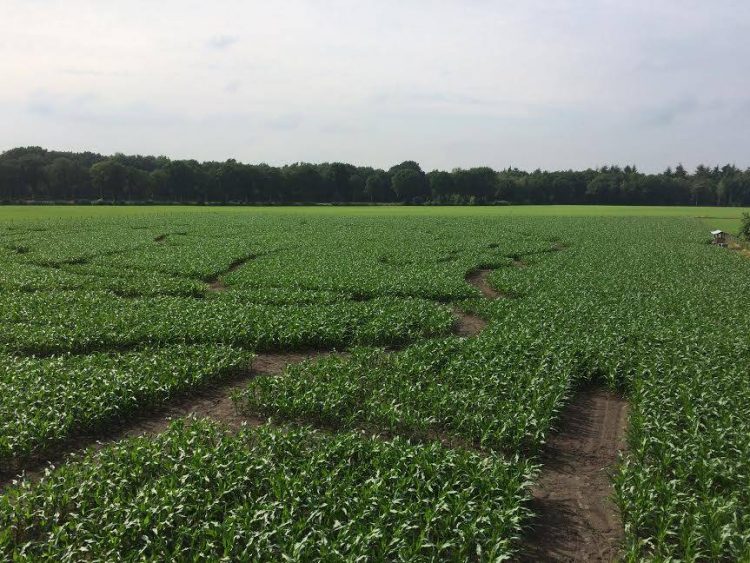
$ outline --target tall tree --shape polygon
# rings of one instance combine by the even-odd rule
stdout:
[[[126,167],[118,161],[113,159],[109,159],[95,164],[92,166],[90,171],[92,184],[97,198],[101,200],[117,200],[119,195],[121,199],[127,188],[126,187],[128,172]]]

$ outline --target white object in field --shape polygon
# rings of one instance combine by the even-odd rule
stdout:
[[[726,246],[727,233],[721,230],[712,230],[711,233],[714,238],[713,243],[722,246]]]

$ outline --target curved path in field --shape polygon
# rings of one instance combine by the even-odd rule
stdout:
[[[216,274],[207,281],[207,290],[210,292],[218,292],[225,291],[229,289],[223,281],[224,276],[237,270],[247,262],[256,258],[257,256],[253,254],[236,260],[231,263],[228,268]]]
[[[618,511],[611,499],[613,492],[610,475],[618,459],[619,452],[625,449],[624,437],[627,421],[627,402],[621,396],[599,387],[581,390],[562,412],[558,422],[558,431],[551,433],[540,455],[542,470],[532,491],[532,510],[536,515],[531,524],[531,529],[524,539],[520,561],[527,563],[543,561],[569,562],[578,561],[613,561],[617,559],[624,535]],[[486,299],[509,298],[489,284],[487,279],[492,269],[479,269],[467,275],[466,281],[477,288]],[[527,268],[527,263],[516,257],[512,263],[513,267]],[[565,246],[558,244],[552,246],[553,251],[563,250]]]
[[[32,480],[41,477],[46,467],[62,463],[71,455],[92,447],[98,449],[108,444],[125,438],[148,435],[155,435],[164,431],[173,420],[191,415],[201,417],[209,417],[227,424],[230,428],[237,429],[243,424],[256,425],[262,423],[260,419],[251,419],[236,412],[231,397],[234,392],[243,389],[253,377],[264,375],[280,374],[287,365],[332,354],[333,352],[312,351],[308,352],[270,353],[257,354],[252,363],[247,369],[238,371],[220,381],[191,390],[179,395],[160,408],[146,410],[123,423],[116,423],[92,433],[82,432],[39,454],[25,459],[15,467],[0,470],[0,492],[23,472]]]
[[[623,538],[622,527],[616,509],[611,502],[612,490],[609,472],[616,462],[619,451],[624,447],[623,438],[627,415],[627,405],[623,398],[601,388],[592,388],[578,393],[561,414],[558,423],[559,430],[551,434],[541,454],[542,471],[532,491],[532,508],[536,516],[531,523],[531,529],[523,540],[521,561],[612,561],[616,559]],[[166,429],[171,420],[191,415],[209,417],[220,421],[235,429],[241,426],[263,424],[262,420],[249,418],[236,412],[231,397],[234,392],[243,389],[254,376],[281,374],[288,365],[336,353],[331,351],[311,351],[257,355],[250,367],[223,380],[177,397],[160,409],[151,410],[129,421],[94,434],[83,434],[73,437],[39,457],[26,460],[17,467],[0,473],[0,492],[22,470],[31,479],[38,478],[49,464],[61,463],[72,453],[129,437],[158,434]],[[453,306],[454,334],[466,337],[477,336],[487,325],[487,321]],[[488,277],[492,270],[484,268],[470,272],[465,279],[487,299],[512,298],[489,285]],[[207,282],[209,291],[224,291],[228,289],[221,278],[255,257],[251,255],[235,262]],[[515,267],[527,267],[526,263],[518,256],[511,264]],[[563,250],[564,246],[552,246],[551,251]]]
[[[490,299],[502,298],[502,294],[495,289],[489,284],[487,279],[492,270],[485,268],[483,269],[479,269],[472,272],[465,278],[466,282],[477,288],[485,298]]]
[[[237,413],[232,400],[232,394],[246,387],[249,381],[255,377],[281,374],[288,365],[335,354],[342,355],[347,353],[327,350],[303,351],[275,353],[258,353],[247,369],[239,370],[221,380],[185,392],[176,396],[161,407],[148,409],[124,422],[117,422],[93,432],[81,432],[38,454],[24,459],[10,467],[0,467],[0,492],[23,472],[32,480],[41,477],[46,467],[63,463],[67,457],[91,447],[98,449],[109,443],[126,438],[147,435],[152,436],[164,431],[173,420],[187,416],[208,417],[225,424],[230,428],[237,429],[243,424],[256,425],[263,423],[262,419],[253,419]],[[455,307],[453,333],[465,337],[477,335],[486,325],[486,321],[477,316],[465,313]],[[214,282],[222,288],[211,291],[223,291],[228,289],[217,278]],[[239,267],[241,263],[231,266],[229,271],[233,271]]]

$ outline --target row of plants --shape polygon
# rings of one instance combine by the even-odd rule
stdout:
[[[437,437],[449,442],[511,453],[533,451],[541,444],[566,397],[571,394],[579,362],[573,353],[554,354],[540,341],[500,341],[491,335],[468,340],[456,338],[426,341],[393,354],[371,349],[357,349],[348,357],[333,357],[292,366],[280,377],[257,378],[250,383],[246,391],[235,397],[235,403],[242,412],[274,418],[310,423],[327,428],[344,429],[365,428],[371,431],[405,435],[423,440]]]
[[[204,421],[179,421],[155,439],[138,438],[118,443],[50,473],[38,485],[25,482],[0,497],[0,557],[19,561],[202,560],[338,561],[343,560],[411,561],[459,560],[498,561],[510,555],[520,522],[526,519],[527,486],[535,468],[526,462],[444,448],[438,444],[418,445],[399,438],[384,441],[353,433],[323,434],[304,428],[262,427],[228,435],[220,426]]]
[[[95,351],[124,349],[143,344],[195,343],[224,343],[261,351],[344,348],[353,344],[362,344],[390,346],[405,343],[418,338],[449,333],[453,321],[452,313],[445,307],[420,299],[379,298],[367,301],[346,301],[331,303],[270,305],[240,302],[228,292],[209,299],[199,299],[164,296],[136,298],[122,298],[107,292],[68,291],[64,292],[5,293],[0,305],[0,348],[12,353],[46,355],[70,352],[83,353]]]
[[[9,355],[0,355],[0,469],[4,465],[11,466],[13,458],[20,458],[44,450],[74,434],[89,431],[95,432],[103,427],[126,420],[139,411],[162,404],[177,394],[220,380],[233,371],[249,369],[253,354],[244,350],[220,345],[176,345],[165,347],[149,347],[122,354],[99,353],[81,356],[67,354],[49,358],[21,357]]]
[[[83,265],[79,264],[59,266],[54,268],[21,262],[13,257],[0,255],[0,293],[65,291],[110,292],[120,296],[129,297],[168,295],[191,297],[204,297],[206,290],[205,284],[198,280],[175,276],[171,276],[148,270],[138,271],[125,271],[113,265],[101,266]]]
[[[9,354],[56,353],[156,342],[226,343],[257,350],[360,345],[379,346],[437,336],[394,353],[361,346],[344,358],[328,358],[291,367],[281,376],[255,379],[236,397],[238,407],[248,413],[323,427],[337,432],[312,441],[312,451],[326,451],[325,440],[392,445],[401,455],[410,448],[433,448],[440,455],[476,455],[530,468],[559,415],[583,383],[599,382],[627,395],[631,404],[628,449],[612,479],[627,538],[623,556],[631,560],[747,560],[750,541],[750,498],[744,485],[750,471],[750,264],[744,257],[707,244],[705,229],[697,221],[661,218],[319,216],[313,214],[231,216],[197,214],[187,225],[182,217],[142,220],[153,231],[176,233],[161,242],[211,249],[214,243],[232,237],[234,249],[252,248],[258,257],[225,274],[227,290],[203,298],[148,297],[126,300],[106,291],[0,293],[1,341]],[[352,558],[368,554],[373,545],[360,539],[370,533],[368,517],[358,510],[316,522],[317,535],[290,533],[295,543],[314,547],[298,552],[309,558]],[[96,455],[68,467],[37,485],[26,483],[8,490],[0,513],[12,523],[72,499],[70,487],[88,468],[99,476]],[[221,505],[206,497],[193,497],[182,529],[197,550],[220,545],[231,558],[236,547],[231,538],[245,530],[256,530],[257,520],[199,519],[196,511]],[[181,250],[166,255],[166,267],[158,266],[158,253],[136,249],[122,269],[131,272],[150,270],[196,280],[217,263],[190,257],[201,253]],[[529,522],[524,488],[498,491],[517,518],[482,545],[479,558],[509,555]],[[73,557],[89,546],[65,529],[49,541],[49,536],[7,535],[7,553]],[[443,527],[422,551],[374,550],[384,558],[464,559],[478,544]],[[295,498],[276,487],[275,498],[253,491],[247,503],[274,499],[274,507],[293,520],[270,520],[263,548],[289,555],[288,530],[298,530]],[[127,496],[107,514],[109,497],[86,497],[85,510],[75,511],[74,526],[100,518],[124,529],[140,520],[124,516],[138,511],[141,499]],[[488,319],[489,325],[477,339],[445,338],[452,319],[448,308],[413,296],[448,301]],[[97,549],[96,554],[180,554],[171,545],[172,529],[160,528],[148,541],[127,536],[128,542]],[[157,459],[165,438],[127,442],[105,451],[135,457],[147,466]],[[489,280],[495,288],[522,298],[487,300],[463,276],[474,268],[493,267]],[[337,497],[305,490],[325,515],[364,487],[331,470],[341,483],[352,483],[352,489],[335,489]],[[384,541],[435,530],[410,511],[395,528],[379,527]],[[184,490],[179,481],[168,481],[147,503],[175,511]],[[352,546],[351,551],[324,551],[337,543],[341,526],[363,526],[363,535],[343,536]],[[373,441],[351,431],[364,431],[382,438],[397,434],[423,443]],[[421,467],[404,482],[406,489],[418,489],[428,468]],[[99,261],[117,269],[117,255],[102,252],[80,267]],[[195,440],[183,446],[185,455],[205,456],[208,449]],[[212,466],[223,475],[234,459],[225,450]],[[443,505],[437,489],[428,492],[423,510]],[[467,492],[481,489],[481,476],[468,472]],[[262,430],[287,449],[282,437],[298,431]],[[65,225],[45,226],[49,241],[65,233]],[[88,231],[126,228],[105,221]],[[297,464],[314,454],[291,449]],[[363,476],[357,457],[346,469]],[[434,444],[435,438],[451,444],[453,449]],[[474,522],[487,523],[466,507]]]

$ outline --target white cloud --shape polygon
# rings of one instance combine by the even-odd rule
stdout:
[[[237,36],[225,35],[216,35],[209,40],[208,45],[213,48],[218,49],[225,49],[235,44],[238,40]]]
[[[634,162],[648,171],[681,161],[689,165],[729,161],[749,165],[750,74],[742,67],[750,57],[750,4],[733,0],[695,1],[530,0],[526,2],[474,0],[287,0],[283,2],[114,1],[76,0],[36,2],[6,0],[0,4],[0,71],[5,80],[0,93],[0,120],[0,149],[31,143],[50,147],[165,154],[202,159],[234,158],[279,163],[306,160],[344,160],[387,167],[406,158],[419,160],[426,168],[480,165],[563,168]]]

